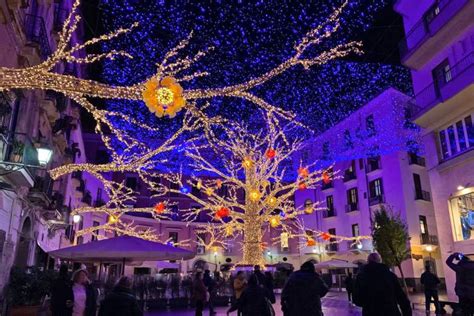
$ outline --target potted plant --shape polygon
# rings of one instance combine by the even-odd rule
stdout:
[[[12,162],[14,162],[18,163],[22,161],[23,154],[24,150],[24,143],[20,141],[16,140],[14,140],[12,145],[12,149],[11,158]]]
[[[16,267],[13,267],[11,271],[9,284],[8,285],[8,301],[10,308],[10,316],[36,316],[41,306],[42,301],[46,295],[50,294],[51,285],[56,276],[56,272],[50,270],[42,271],[37,268],[28,268],[24,269]]]

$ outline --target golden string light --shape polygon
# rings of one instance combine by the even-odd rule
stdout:
[[[173,193],[184,194],[201,206],[185,210],[185,220],[192,221],[202,212],[214,213],[219,209],[222,216],[214,216],[215,223],[201,224],[198,229],[210,239],[200,241],[208,247],[219,245],[225,247],[234,236],[243,235],[243,263],[263,264],[262,249],[262,228],[273,224],[284,229],[289,226],[288,222],[298,218],[306,211],[294,205],[293,196],[296,191],[314,187],[323,179],[323,170],[308,171],[314,166],[303,166],[307,172],[290,183],[285,182],[285,169],[280,166],[302,147],[301,139],[289,143],[276,116],[295,121],[295,114],[283,110],[254,95],[250,90],[299,65],[306,69],[352,53],[361,54],[361,42],[352,42],[338,45],[309,58],[302,57],[307,51],[332,35],[340,26],[339,17],[344,7],[348,4],[347,0],[323,23],[310,31],[294,46],[295,54],[272,69],[247,81],[219,88],[189,89],[181,85],[195,78],[211,74],[198,71],[189,75],[182,74],[214,48],[198,51],[194,56],[178,57],[179,53],[187,47],[192,37],[192,33],[167,52],[161,63],[157,64],[156,73],[145,81],[131,86],[114,86],[65,74],[56,73],[52,70],[62,62],[85,64],[119,57],[134,58],[125,51],[112,51],[100,54],[89,54],[84,57],[74,57],[75,53],[85,50],[92,45],[115,38],[128,32],[139,24],[135,23],[129,28],[120,28],[114,32],[97,37],[80,44],[71,45],[71,40],[80,20],[77,10],[80,0],[76,0],[60,32],[57,48],[47,60],[37,65],[20,69],[0,67],[0,90],[19,89],[52,90],[63,94],[73,100],[90,113],[96,122],[96,130],[111,155],[111,162],[101,165],[87,163],[62,166],[50,171],[53,179],[79,171],[88,172],[103,184],[109,200],[103,207],[84,207],[74,210],[73,214],[98,213],[107,216],[108,220],[103,226],[85,228],[77,234],[96,234],[100,229],[157,241],[157,234],[151,229],[143,229],[124,219],[123,215],[132,210],[125,204],[135,202],[137,193],[126,187],[125,183],[109,180],[104,174],[110,172],[135,172],[143,183],[157,196]],[[142,100],[149,110],[159,117],[165,116],[174,117],[179,110],[185,109],[182,128],[153,148],[126,130],[117,128],[111,119],[119,119],[151,132],[158,131],[158,127],[149,126],[123,113],[98,109],[88,100],[92,98]],[[202,110],[208,105],[197,108],[195,101],[205,99],[209,100],[218,97],[240,98],[252,102],[266,111],[266,130],[260,134],[251,134],[234,123],[224,122],[220,117],[208,118]],[[181,174],[160,174],[155,171],[157,165],[165,165],[168,161],[161,154],[176,149],[178,140],[186,131],[202,131],[207,142],[203,147],[190,140],[191,145],[186,151],[186,155],[193,160],[196,171],[212,172],[221,181],[218,188],[215,181],[192,177],[184,181]],[[223,169],[215,165],[201,153],[203,149],[212,149],[218,157],[220,152],[216,148],[231,149],[231,155],[227,157],[220,156],[225,165]],[[159,206],[159,213],[156,207],[133,209],[134,212],[149,213],[155,220],[161,220],[170,215],[168,208]],[[195,197],[189,190],[180,190],[168,187],[156,178],[163,178],[181,188],[188,185],[206,194]],[[228,137],[225,141],[215,136],[214,126],[223,128]],[[114,139],[124,146],[119,153],[113,143]],[[280,219],[273,212],[281,209],[285,217]],[[219,195],[220,187],[226,188],[227,194]],[[319,202],[312,205],[314,210],[319,210]],[[249,198],[244,201],[239,197],[242,193]]]

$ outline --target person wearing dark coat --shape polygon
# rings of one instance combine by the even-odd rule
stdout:
[[[264,275],[265,275],[265,288],[267,291],[267,297],[272,304],[275,304],[276,300],[274,292],[273,277],[271,273],[272,272],[266,271]]]
[[[272,316],[271,310],[272,308],[270,303],[268,302],[266,289],[260,286],[257,278],[255,274],[254,274],[249,278],[248,285],[240,297],[227,312],[227,316],[232,312],[237,310],[241,311],[241,316]]]
[[[412,316],[412,310],[407,296],[403,291],[397,277],[386,265],[381,263],[381,257],[376,253],[371,253],[368,258],[368,262],[357,275],[353,295],[353,302],[362,308],[362,316],[401,316]]]
[[[132,283],[129,277],[124,276],[119,280],[117,284],[114,288],[111,293],[108,294],[101,304],[99,312],[99,316],[114,316],[118,315],[123,316],[143,316],[143,313],[140,308],[136,298],[131,289],[132,287]]]
[[[328,291],[328,287],[316,272],[313,262],[308,261],[301,266],[300,270],[295,272],[290,275],[285,286],[284,287],[281,296],[281,300],[282,310],[285,316],[298,316],[302,315],[309,316],[321,316],[323,315],[322,311],[321,298],[325,296]]]
[[[459,303],[461,307],[464,316],[470,316],[474,314],[474,262],[467,257],[460,253],[453,253],[447,258],[446,263],[451,269],[455,271],[456,277],[455,292],[459,299]],[[454,263],[455,258],[459,262]]]
[[[68,266],[64,264],[60,266],[59,274],[58,278],[53,282],[51,289],[51,295],[50,308],[53,316],[68,316],[72,314],[73,298],[71,289],[72,287],[72,283],[68,275]]]
[[[352,274],[349,272],[344,281],[345,282],[345,286],[348,297],[349,302],[352,302],[353,283],[353,281]]]
[[[255,275],[256,276],[258,285],[262,287],[265,287],[266,283],[266,279],[265,275],[261,272],[261,269],[259,265],[255,265],[254,267],[254,271],[253,275]]]
[[[425,302],[425,309],[427,314],[430,311],[431,299],[433,299],[435,305],[436,313],[437,315],[440,311],[439,306],[438,286],[440,283],[439,279],[434,273],[430,272],[431,268],[428,263],[425,267],[425,272],[423,272],[421,276],[420,283],[424,286]]]
[[[212,278],[210,275],[210,270],[205,270],[203,280],[204,284],[208,290],[209,296],[208,307],[209,305],[209,313],[211,316],[217,314],[214,310],[214,302],[216,286],[216,282]]]
[[[207,289],[203,281],[203,279],[202,272],[197,272],[194,279],[192,287],[192,298],[195,304],[195,316],[202,316],[203,314],[203,310],[207,297]]]

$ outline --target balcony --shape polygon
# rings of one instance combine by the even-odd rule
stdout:
[[[438,239],[438,237],[434,235],[424,234],[420,234],[420,244],[423,245],[437,245],[439,244]]]
[[[425,158],[419,156],[413,153],[408,153],[409,163],[409,165],[415,165],[422,166],[424,167],[426,165],[425,160]]]
[[[34,205],[42,206],[44,208],[50,208],[52,201],[52,195],[53,181],[48,174],[43,171],[44,174],[35,177],[35,181],[33,187],[29,189],[28,198]]]
[[[54,4],[54,17],[53,30],[57,32],[61,31],[65,21],[69,13],[70,12],[66,9],[62,7],[63,1],[61,1]]]
[[[371,172],[381,169],[381,164],[380,157],[375,157],[377,158],[368,158],[367,161],[367,171],[368,173]]]
[[[330,209],[323,211],[323,218],[328,218],[337,216],[337,213],[335,209],[333,208],[334,209]]]
[[[359,208],[358,203],[349,203],[351,204],[347,204],[345,208],[347,214],[348,213],[353,212],[359,210]]]
[[[380,204],[385,203],[385,199],[383,194],[381,195],[374,196],[369,198],[369,205],[372,206]]]
[[[332,244],[327,244],[325,247],[325,249],[327,253],[334,253],[338,251],[339,249],[338,244],[336,243],[330,243]]]
[[[416,190],[415,193],[415,200],[431,201],[430,192],[422,190]]]
[[[39,47],[40,55],[43,60],[47,59],[51,55],[52,51],[50,45],[44,20],[41,16],[32,15],[26,13],[24,21],[24,27],[25,35],[28,41],[35,43]]]
[[[436,4],[430,7],[419,21],[407,32],[406,36],[399,45],[401,59],[403,64],[413,69],[419,69],[428,61],[432,59],[437,53],[463,32],[471,25],[474,12],[474,1],[470,0],[439,0]]]
[[[351,170],[346,170],[344,174],[343,181],[346,182],[353,180],[357,179],[356,178],[356,174],[355,171]]]
[[[6,127],[0,135],[0,170],[3,178],[13,186],[18,186],[33,187],[35,183],[36,172],[39,165],[38,158],[38,152],[30,138],[25,133],[14,133],[6,131]]]
[[[325,183],[323,182],[321,186],[322,190],[325,190],[330,189],[334,187],[333,182],[334,181],[329,181],[331,182]]]
[[[416,123],[425,128],[430,121],[437,121],[444,118],[457,115],[457,111],[464,112],[471,94],[467,88],[474,83],[474,52],[471,52],[454,65],[450,67],[449,73],[445,73],[445,77],[450,81],[435,83],[434,81],[415,96],[416,103],[411,105],[409,109],[409,113],[412,120],[416,120]]]

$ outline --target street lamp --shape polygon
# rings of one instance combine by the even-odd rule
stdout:
[[[77,224],[78,223],[80,222],[82,218],[81,216],[82,215],[76,214],[74,215],[73,216],[73,223]]]
[[[38,161],[41,166],[45,166],[50,162],[53,152],[53,150],[47,147],[39,147],[38,149],[37,147]]]

